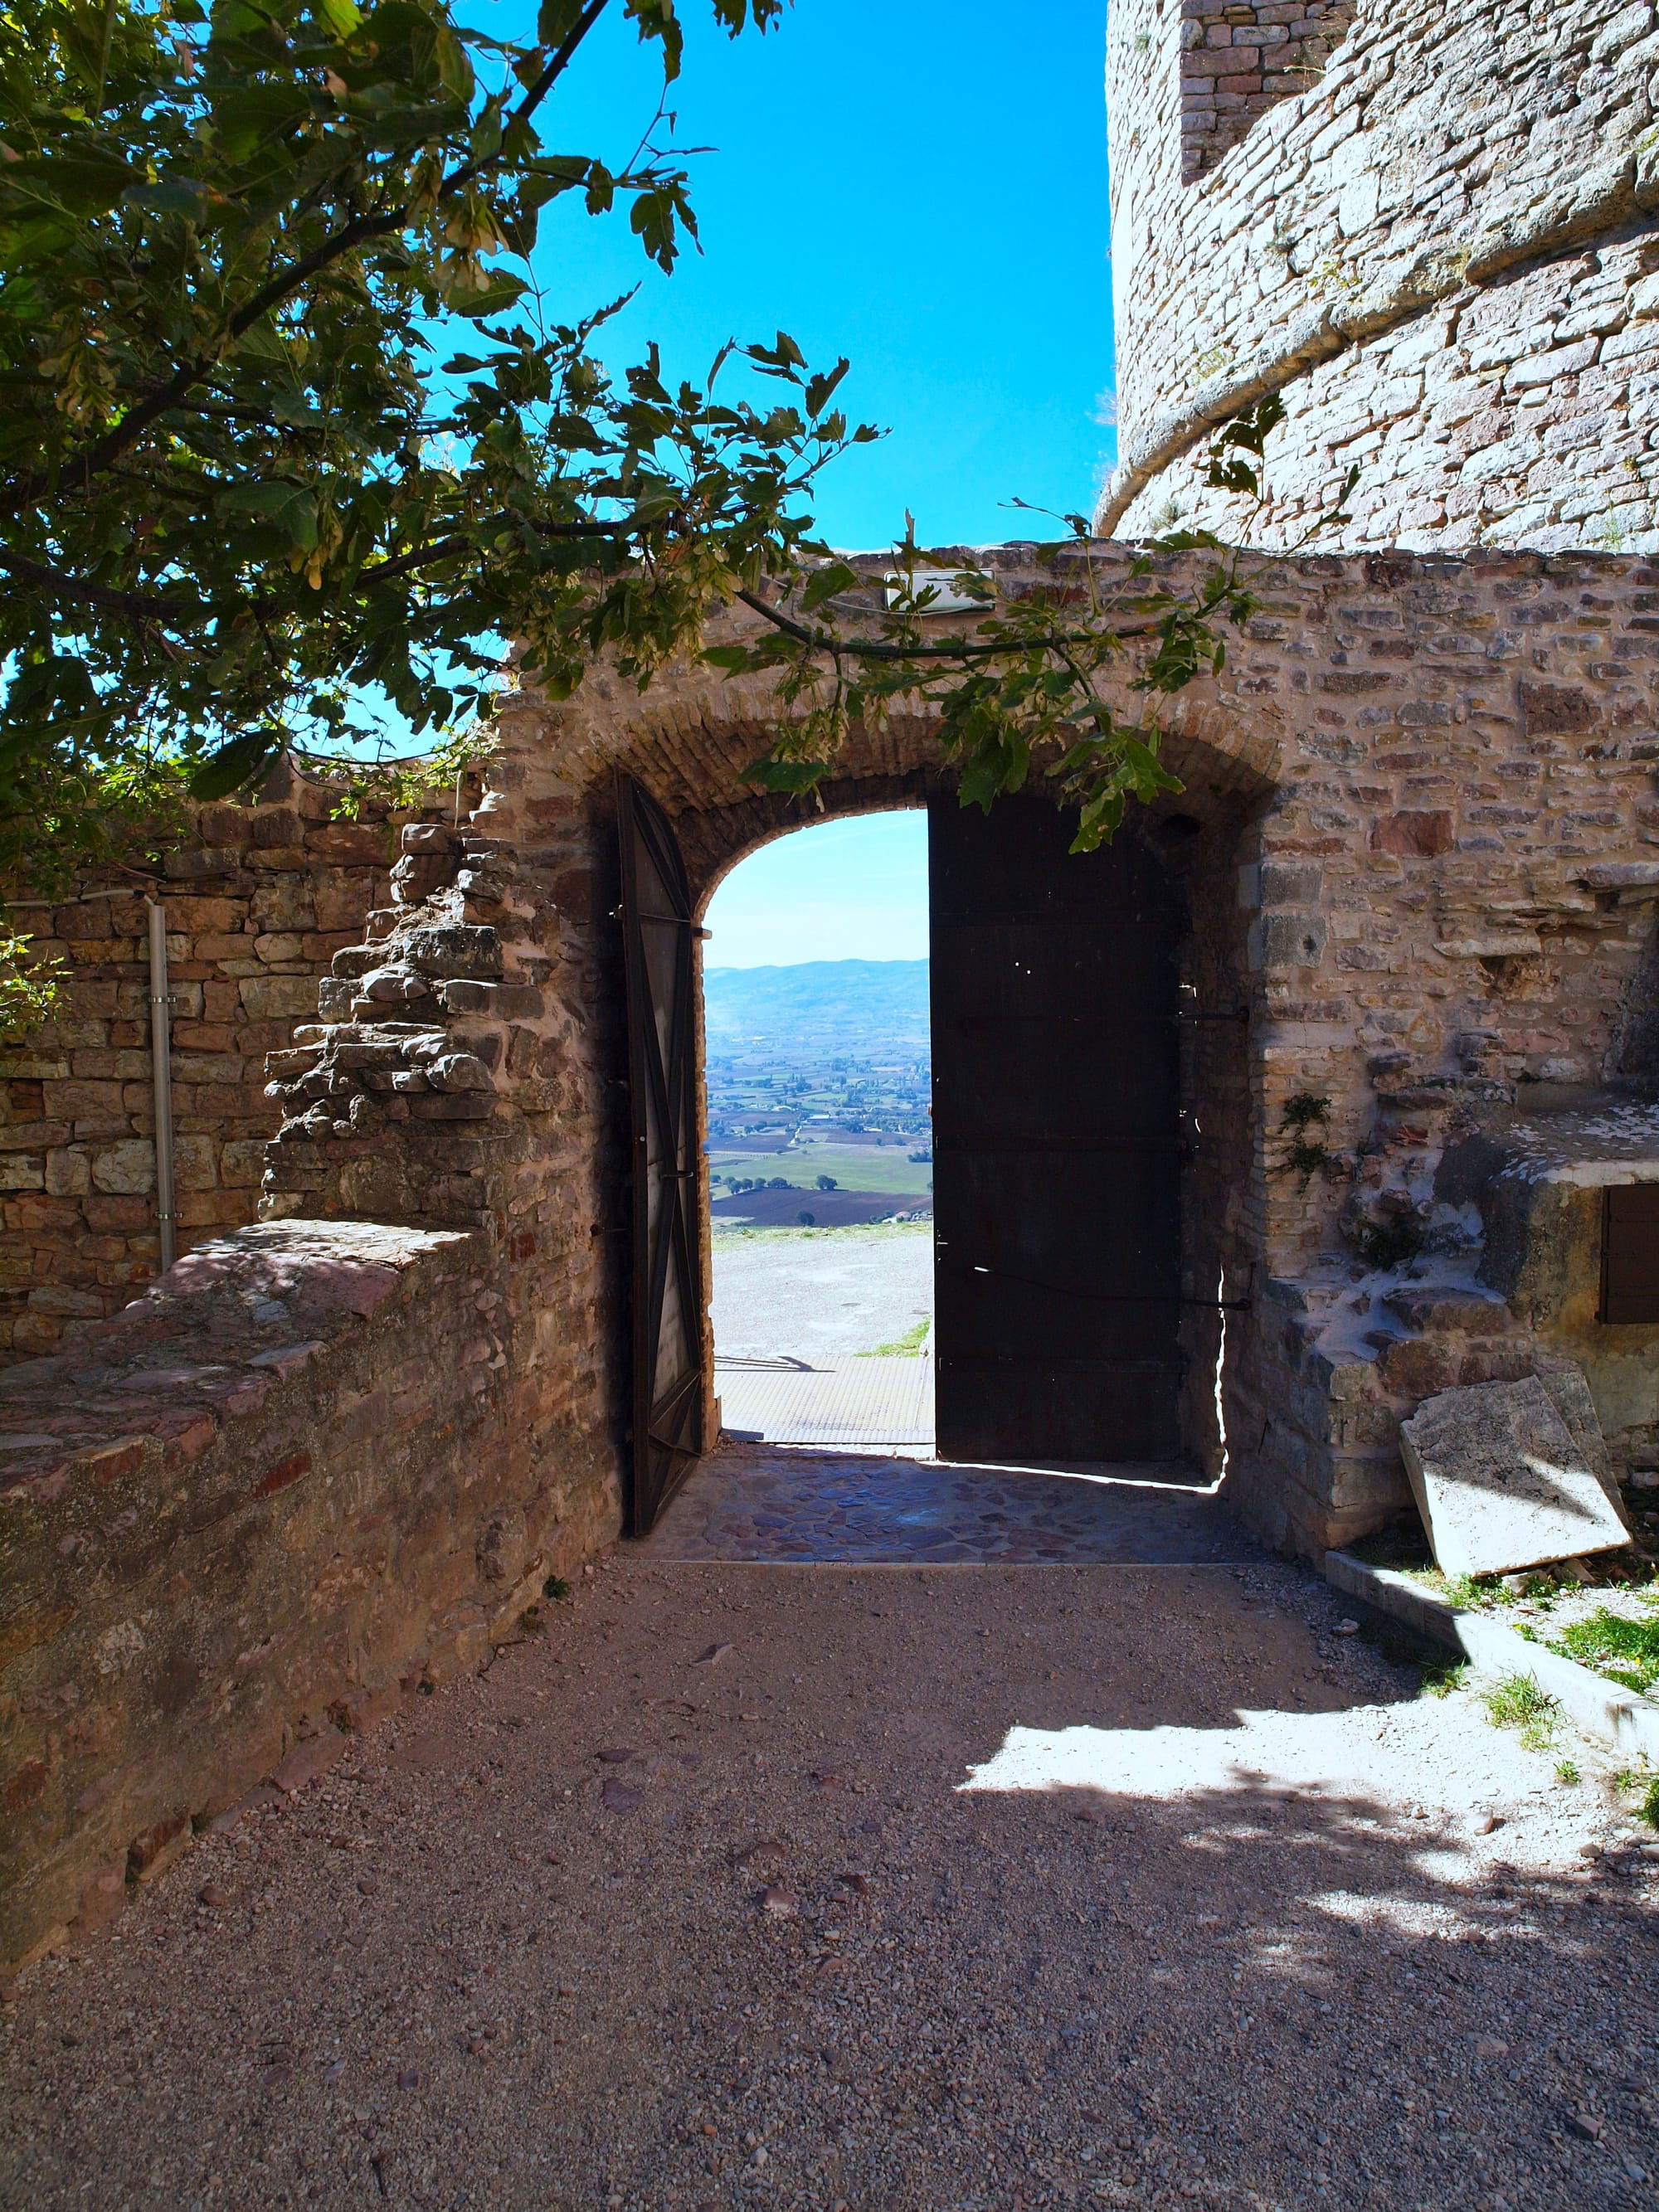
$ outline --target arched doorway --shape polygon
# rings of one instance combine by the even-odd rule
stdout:
[[[935,1055],[933,1088],[939,1451],[972,1461],[1177,1462],[1193,1450],[1182,1420],[1191,1346],[1184,1341],[1181,951],[1188,916],[1175,875],[1138,832],[1091,855],[1071,854],[1069,824],[1046,797],[1024,795],[982,816],[938,790],[928,798]],[[696,899],[669,815],[631,781],[620,798],[633,1177],[631,1528],[643,1534],[696,1456],[708,1447],[709,1334],[696,1320],[707,1308],[707,1184],[696,1115]],[[702,1237],[690,1203],[702,1188]]]

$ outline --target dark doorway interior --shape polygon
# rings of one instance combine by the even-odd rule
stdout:
[[[1176,1021],[1182,904],[1164,868],[1131,833],[1091,855],[1070,854],[1071,821],[1041,797],[1000,800],[988,817],[945,797],[930,806],[939,1455],[958,1460],[1165,1461],[1180,1456],[1181,1136]]]

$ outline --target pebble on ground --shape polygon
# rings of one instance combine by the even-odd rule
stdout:
[[[0,2064],[0,2206],[104,2208],[434,2207],[500,2211],[1013,2212],[1057,2205],[1591,2212],[1656,2203],[1654,1865],[1580,1747],[1581,1784],[1489,1723],[1472,1694],[1424,1698],[1418,1673],[1340,1627],[1345,1606],[1291,1565],[849,1567],[660,1564],[622,1553],[583,1580],[548,1631],[362,1739],[323,1778],[202,1841],[96,1944],[32,1968],[5,2011]]]

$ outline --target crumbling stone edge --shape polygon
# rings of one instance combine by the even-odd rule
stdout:
[[[313,1782],[346,1749],[346,1739],[550,1626],[544,1605],[618,1533],[620,1494],[606,1443],[540,1390],[538,1353],[501,1290],[498,1242],[491,1233],[289,1217],[202,1244],[112,1321],[94,1324],[68,1353],[14,1365],[0,1378],[0,1978],[64,1942],[98,1935],[206,1828]]]
[[[1437,1600],[1396,1571],[1371,1566],[1344,1550],[1327,1552],[1322,1571],[1332,1586],[1433,1642],[1459,1652],[1481,1677],[1527,1674],[1584,1730],[1620,1750],[1659,1762],[1659,1703],[1623,1688],[1577,1662],[1534,1643],[1499,1622]]]

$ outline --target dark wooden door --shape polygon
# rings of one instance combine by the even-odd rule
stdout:
[[[1070,822],[1044,799],[1024,796],[998,802],[988,817],[946,797],[930,807],[938,1452],[957,1459],[1146,1461],[1178,1456],[1181,1139],[1176,1024],[1179,907],[1163,867],[1128,834],[1092,855],[1069,854]]]
[[[684,868],[671,823],[645,789],[629,779],[621,787],[619,812],[629,1047],[632,1195],[632,1407],[629,1533],[647,1534],[689,1468],[704,1450],[703,1290],[698,1205],[694,925]]]

